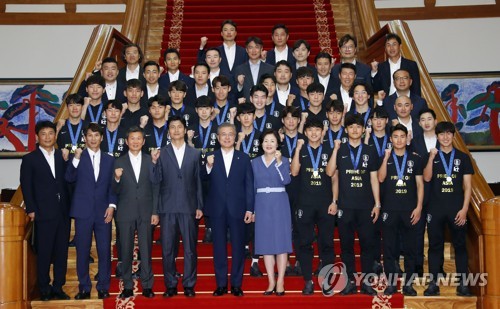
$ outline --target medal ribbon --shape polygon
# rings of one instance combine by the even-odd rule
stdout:
[[[357,170],[358,168],[359,163],[361,155],[363,144],[360,144],[357,154],[356,158],[355,159],[354,154],[351,147],[349,143],[347,143],[350,153],[351,162],[352,162],[354,170]]]
[[[329,141],[331,149],[335,148],[334,147],[333,133],[330,127],[328,130],[329,137]],[[341,126],[340,130],[337,133],[335,140],[340,140],[341,136],[343,132],[344,128]]]
[[[287,144],[287,148],[289,153],[289,156],[292,157],[292,154],[296,147],[298,138],[298,133],[293,139],[293,143],[291,146],[290,139],[287,135],[285,135],[285,139]]]
[[[219,125],[225,121],[229,107],[229,103],[230,102],[226,101],[226,104],[221,115],[220,111],[219,113],[216,117],[217,121],[218,126]],[[214,107],[219,109],[219,111],[221,110],[217,104],[216,102],[214,105]]]
[[[370,114],[371,109],[369,106],[365,114],[364,119],[364,126],[368,125],[367,124],[368,119]],[[355,114],[359,114],[358,113],[355,109]]]
[[[179,112],[179,113],[181,117],[184,113],[184,112],[186,105],[183,105]],[[171,108],[171,111],[174,116],[177,116],[176,110],[173,108]]]
[[[70,136],[71,142],[73,146],[77,146],[78,142],[78,137],[79,137],[81,132],[82,126],[83,121],[80,120],[80,121],[77,128],[76,133],[73,132],[72,127],[68,119],[67,124],[68,129]]]
[[[382,147],[378,142],[378,138],[377,138],[374,133],[373,138],[374,142],[377,152],[377,153],[379,156],[380,157],[384,156],[384,152],[387,146],[387,142],[388,138],[387,135],[384,135],[384,140],[383,138]]]
[[[255,130],[252,130],[252,132],[249,138],[249,142],[247,146],[245,139],[243,139],[242,144],[243,148],[243,152],[246,154],[249,154],[249,151],[252,145],[255,133]]]
[[[212,125],[212,122],[210,122],[208,127],[207,128],[206,135],[204,138],[203,128],[200,124],[199,126],[199,130],[200,140],[203,141],[202,148],[203,150],[207,148],[207,146],[209,138]]]
[[[446,162],[444,156],[443,152],[440,150],[439,149],[439,154],[447,177],[451,177],[452,175],[452,167],[454,159],[455,153],[455,149],[454,147],[451,153],[449,163]]]
[[[322,145],[319,146],[318,151],[316,158],[314,158],[311,146],[308,144],[307,148],[308,148],[309,155],[311,159],[312,167],[313,165],[313,171],[318,171],[319,164],[321,156],[322,150]]]
[[[396,155],[394,151],[392,154],[393,158],[396,169],[396,170],[398,177],[399,180],[403,180],[404,174],[404,169],[406,165],[407,159],[407,151],[405,151],[401,167],[400,168],[399,163]]]
[[[260,127],[261,128],[257,128],[257,122],[255,119],[253,123],[255,129],[257,129],[261,132],[263,132],[263,130],[264,130],[267,117],[267,114],[264,114],[263,118],[262,116],[262,121]]]
[[[167,127],[167,123],[166,122],[162,129],[160,135],[158,132],[159,129],[155,126],[154,127],[153,125],[154,129],[156,144],[157,148],[160,148],[162,143],[163,137]]]
[[[88,108],[88,112],[91,120],[91,122],[96,123],[100,119],[102,112],[103,105],[102,102],[99,106],[96,117],[94,116],[92,107],[89,104]]]
[[[270,115],[272,116],[274,112],[275,106],[275,101],[273,100],[271,104],[270,111],[269,110],[269,115]]]
[[[300,102],[302,110],[302,111],[306,111],[306,109],[304,101],[302,96],[300,96]],[[309,101],[307,107],[311,106],[310,105],[310,102]]]
[[[113,134],[113,136],[111,139],[110,133],[108,129],[106,129],[106,133],[108,146],[108,151],[109,153],[113,153],[117,137],[118,129],[115,130]]]

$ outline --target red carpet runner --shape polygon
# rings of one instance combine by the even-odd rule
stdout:
[[[169,306],[180,308],[235,308],[237,305],[239,309],[248,308],[266,308],[298,307],[305,308],[329,306],[335,304],[335,308],[403,308],[403,296],[399,293],[387,298],[382,293],[377,298],[360,294],[348,296],[335,295],[331,297],[323,296],[318,284],[317,278],[313,277],[316,290],[314,296],[302,296],[301,291],[304,284],[302,277],[292,276],[285,277],[285,283],[286,295],[282,297],[270,296],[263,296],[262,292],[267,288],[267,276],[259,278],[249,276],[251,259],[246,260],[243,285],[245,296],[241,298],[235,297],[230,294],[220,297],[213,297],[211,294],[216,287],[214,275],[212,254],[212,245],[201,243],[204,232],[204,227],[200,226],[198,249],[198,279],[195,289],[197,294],[195,298],[186,298],[182,293],[182,283],[180,278],[178,287],[179,295],[175,297],[166,299],[161,296],[165,290],[161,256],[161,245],[153,244],[153,268],[155,275],[155,280],[153,290],[156,294],[155,298],[147,299],[140,294],[142,290],[139,282],[135,282],[134,290],[135,296],[124,300],[116,298],[122,287],[122,282],[113,276],[111,281],[110,298],[104,301],[104,308],[155,308]],[[183,269],[183,250],[181,244],[177,261],[177,270],[182,273]],[[335,251],[337,255],[337,261],[339,261],[340,245],[336,229],[335,234]],[[356,257],[356,268],[360,270],[359,251],[359,246],[356,239],[355,251]],[[113,275],[116,267],[116,248],[113,246],[113,254],[112,271]],[[261,271],[265,272],[265,268],[261,258],[259,262]],[[313,269],[317,268],[318,258],[316,254],[314,261]],[[295,255],[291,255],[290,259],[291,265],[295,264]],[[160,228],[157,228],[154,239],[158,238]],[[229,268],[232,261],[229,257]],[[133,270],[137,268],[136,262]],[[315,251],[317,255],[316,242]],[[230,254],[230,244],[228,252]]]
[[[167,10],[161,54],[160,63],[163,64],[163,52],[168,48],[178,48],[182,56],[181,71],[189,74],[191,66],[195,64],[201,36],[208,36],[208,42],[207,47],[221,46],[220,25],[223,20],[231,19],[237,23],[238,27],[237,43],[243,46],[246,39],[250,36],[259,36],[264,42],[264,49],[269,50],[274,47],[271,38],[271,31],[274,24],[285,23],[289,29],[289,47],[296,40],[305,38],[311,45],[311,55],[309,61],[313,62],[314,57],[320,50],[325,50],[339,60],[339,55],[331,6],[329,0],[279,0],[275,1],[263,0],[242,1],[228,0],[207,1],[203,0],[167,0]]]

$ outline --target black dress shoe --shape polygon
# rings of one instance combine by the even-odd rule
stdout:
[[[90,292],[79,292],[74,298],[77,300],[90,299]]]
[[[416,291],[413,287],[412,285],[407,285],[402,288],[402,294],[405,296],[417,296],[417,292]]]
[[[73,239],[69,241],[68,246],[71,247],[75,247],[76,246],[74,238]]]
[[[251,265],[250,270],[250,276],[255,277],[262,277],[263,275],[263,274],[260,270],[257,262],[255,262]]]
[[[123,289],[121,293],[120,293],[118,297],[122,299],[128,298],[134,296],[133,290],[131,289]]]
[[[186,287],[184,287],[184,295],[187,297],[195,297],[195,293],[194,288]]]
[[[211,228],[206,228],[205,230],[205,234],[203,239],[202,242],[205,243],[212,243],[212,232]]]
[[[147,298],[154,298],[155,295],[153,291],[151,290],[153,289],[144,289],[142,293],[143,296]]]
[[[98,290],[98,298],[101,299],[109,298],[110,296],[109,292],[107,291],[109,290]]]
[[[215,291],[213,292],[213,296],[222,296],[226,294],[227,294],[228,290],[227,287],[217,287]]]
[[[397,288],[396,286],[388,285],[384,291],[384,295],[385,295],[389,296],[395,294],[393,293],[397,293]]]
[[[56,290],[58,291],[52,291],[52,298],[59,300],[69,300],[70,298],[70,296],[65,293],[65,292],[61,290]]]
[[[345,287],[340,293],[342,295],[346,295],[357,294],[357,288],[353,281],[348,281]]]
[[[241,288],[239,287],[231,287],[231,293],[235,296],[239,297],[244,296],[244,294]]]
[[[312,280],[308,280],[310,281],[306,281],[303,289],[302,292],[303,295],[312,295],[314,292],[314,284]]]
[[[433,281],[431,281],[428,286],[426,290],[425,288],[424,295],[425,296],[439,296],[440,294],[440,290],[438,285]]]
[[[52,294],[49,292],[45,293],[41,293],[40,298],[41,301],[48,301],[52,299]]]
[[[456,295],[459,296],[470,297],[474,295],[470,292],[470,291],[468,286],[461,284],[457,287],[456,291]]]
[[[367,295],[376,296],[377,294],[377,293],[373,288],[372,286],[365,283],[364,282],[361,286],[360,293],[363,294]]]
[[[178,294],[177,288],[168,288],[166,292],[163,293],[163,297],[172,297]]]

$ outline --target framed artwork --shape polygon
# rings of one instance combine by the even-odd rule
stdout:
[[[0,157],[20,157],[26,153],[35,149],[36,145],[35,124],[41,120],[53,120],[57,113],[64,97],[71,83],[71,79],[31,79],[27,80],[11,79],[0,79]]]
[[[499,123],[500,101],[500,72],[486,72],[482,73],[476,73],[430,74],[443,102],[449,113],[452,120],[455,124],[466,144],[470,150],[500,150],[500,132]]]

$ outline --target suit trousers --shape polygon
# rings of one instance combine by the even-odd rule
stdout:
[[[154,280],[151,262],[152,238],[151,229],[152,231],[151,218],[139,218],[134,221],[128,222],[117,222],[117,226],[121,232],[118,239],[121,247],[122,275],[123,283],[125,289],[133,289],[134,285],[132,278],[132,268],[134,249],[135,231],[137,231],[138,239],[138,246],[141,253],[141,258],[140,262],[141,268],[140,273],[141,285],[143,289],[152,289]]]
[[[184,273],[182,283],[184,288],[194,288],[197,277],[197,235],[198,233],[196,220],[194,214],[170,213],[162,213],[160,215],[162,247],[164,278],[166,288],[177,288],[178,279],[175,275],[176,268],[175,267],[175,249],[178,245],[179,241],[177,236],[177,230],[179,230],[182,237],[184,250]]]
[[[75,240],[77,256],[77,272],[79,283],[79,292],[90,292],[92,286],[89,274],[89,259],[92,242],[92,233],[94,233],[96,243],[98,258],[98,281],[96,286],[97,290],[109,290],[111,271],[111,223],[105,223],[103,218],[94,219],[92,217],[87,219],[79,218],[75,218]]]
[[[68,254],[68,245],[70,230],[70,219],[60,214],[57,218],[46,221],[35,221],[35,231],[37,254],[37,275],[38,285],[41,293],[51,293],[50,280],[50,266],[53,262],[53,277],[52,290],[57,291],[61,291],[66,281],[67,262]]]

